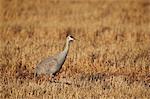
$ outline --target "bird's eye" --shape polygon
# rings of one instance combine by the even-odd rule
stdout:
[[[72,38],[73,38],[73,36],[69,36]]]

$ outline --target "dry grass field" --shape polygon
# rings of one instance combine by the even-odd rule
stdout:
[[[150,0],[0,0],[0,99],[52,99],[131,99],[150,99]],[[66,37],[66,33],[69,29],[74,37],[78,39],[71,44],[69,53],[66,61],[61,70],[56,77],[56,82],[50,82],[45,79],[44,75],[38,80],[34,80],[33,73],[34,75],[34,69],[37,63],[43,59],[49,56],[59,52],[63,49]]]

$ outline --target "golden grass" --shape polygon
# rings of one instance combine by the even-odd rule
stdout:
[[[40,98],[47,99],[51,98],[62,99],[74,99],[78,98],[81,99],[86,98],[92,99],[119,98],[137,98],[150,99],[150,20],[150,0],[43,0],[0,0],[0,53],[0,98],[29,98],[33,99]],[[78,40],[72,43],[67,59],[62,69],[57,76],[57,82],[53,83],[46,81],[35,82],[33,78],[34,68],[39,61],[62,50],[65,39],[66,33],[69,29]]]

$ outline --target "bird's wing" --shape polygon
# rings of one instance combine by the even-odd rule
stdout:
[[[57,71],[57,63],[58,65],[57,59],[53,58],[49,60],[47,64],[48,68],[49,71],[53,72]]]
[[[49,67],[56,65],[57,64],[57,60],[56,59],[52,57],[49,57],[41,61],[38,65],[39,66],[45,67],[46,66],[51,66]]]
[[[48,62],[49,67],[52,67],[57,65],[57,59],[54,58],[52,59]]]

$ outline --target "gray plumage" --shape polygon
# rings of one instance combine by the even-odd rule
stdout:
[[[68,53],[70,42],[71,41],[75,40],[74,39],[72,36],[68,36],[66,40],[66,44],[64,50],[61,52],[53,56],[51,56],[42,61],[38,64],[37,65],[35,69],[35,76],[42,74],[47,74],[53,77],[62,67],[62,66],[64,63],[66,59]]]

